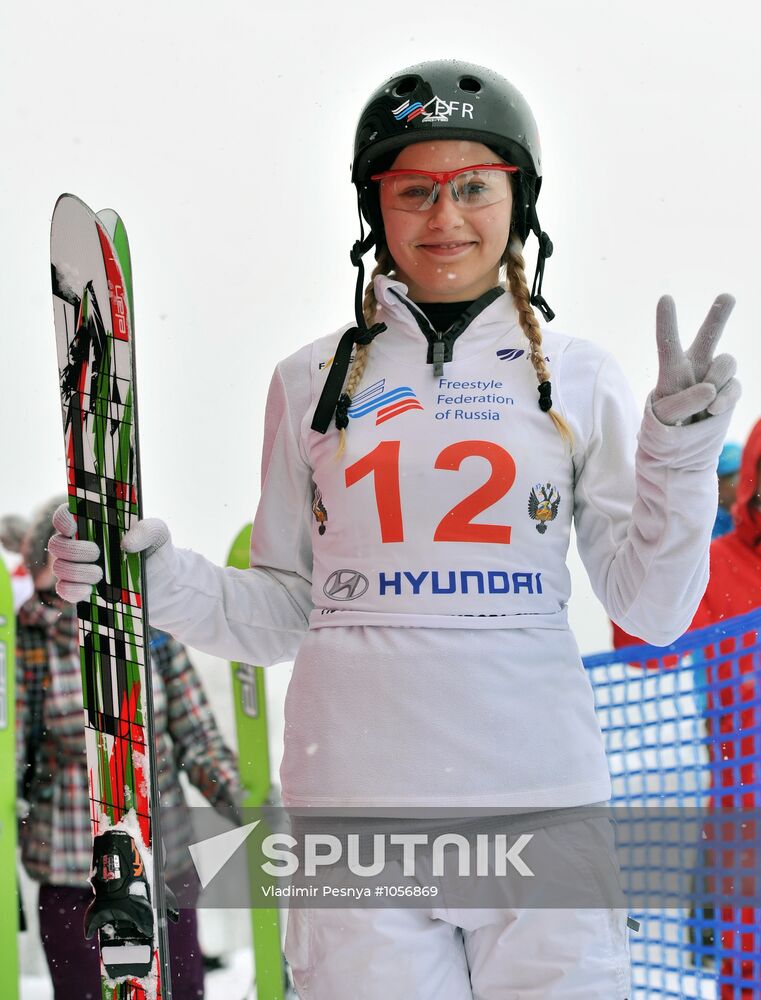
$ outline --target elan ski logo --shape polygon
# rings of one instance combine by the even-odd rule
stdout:
[[[465,102],[455,101],[447,101],[435,96],[424,105],[419,101],[406,100],[391,112],[397,121],[411,121],[418,117],[422,116],[422,122],[430,123],[439,122],[447,122],[452,116],[473,120],[474,105]]]
[[[245,664],[239,664],[236,675],[240,685],[240,697],[241,709],[246,717],[254,719],[259,717],[259,709],[256,685],[256,667]]]
[[[127,319],[128,311],[125,289],[122,282],[121,273],[109,240],[101,226],[97,224],[96,228],[102,250],[108,285],[108,291],[111,307],[112,326],[114,340],[129,341],[129,328]]]
[[[385,391],[385,379],[380,379],[374,383],[354,398],[352,405],[348,410],[348,416],[352,419],[358,419],[370,413],[376,413],[375,426],[412,409],[424,410],[411,387],[407,386],[398,386]]]

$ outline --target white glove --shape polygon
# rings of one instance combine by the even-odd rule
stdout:
[[[89,599],[92,587],[101,580],[103,573],[97,562],[100,556],[99,546],[94,542],[76,539],[76,520],[65,504],[59,507],[53,516],[53,525],[56,530],[48,544],[48,551],[53,556],[52,571],[57,580],[56,591],[63,600],[73,603]],[[132,553],[146,551],[146,558],[153,554],[161,545],[170,540],[169,528],[160,519],[146,519],[139,522],[122,537],[121,546],[124,551]]]
[[[101,580],[103,573],[101,567],[95,564],[101,554],[97,543],[75,538],[77,528],[76,521],[65,504],[58,506],[53,516],[53,526],[56,530],[48,542],[48,551],[54,558],[51,568],[56,580],[56,591],[61,598],[72,603],[89,599],[92,587]]]
[[[168,527],[163,521],[157,518],[148,518],[137,522],[129,531],[125,533],[121,541],[121,547],[123,551],[130,553],[144,552],[146,559],[152,555],[163,545],[171,539]]]
[[[730,295],[725,293],[716,297],[695,339],[686,352],[682,348],[679,338],[675,302],[669,295],[662,296],[658,303],[656,318],[656,335],[659,359],[659,373],[656,387],[651,396],[652,407],[656,416],[663,424],[674,425],[688,423],[725,412],[734,406],[741,394],[740,384],[734,377],[736,366],[735,358],[728,354],[712,356],[736,300]]]

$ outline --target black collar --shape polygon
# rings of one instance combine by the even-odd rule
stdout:
[[[392,293],[409,308],[418,325],[428,342],[427,364],[434,364],[434,376],[439,377],[443,374],[442,364],[452,360],[454,343],[473,321],[473,320],[506,291],[502,286],[497,286],[482,294],[479,298],[467,305],[451,325],[443,332],[436,331],[420,305],[404,298],[396,289],[392,289]]]

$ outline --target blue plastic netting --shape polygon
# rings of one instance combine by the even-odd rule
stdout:
[[[621,857],[622,877],[632,900],[646,901],[631,911],[641,928],[631,935],[634,997],[715,998],[722,1000],[761,999],[761,658],[761,611],[755,612],[687,635],[668,647],[638,646],[584,657],[592,680],[613,782],[612,802],[621,838],[630,840]],[[691,823],[698,834],[684,836]],[[660,905],[647,905],[651,895]]]

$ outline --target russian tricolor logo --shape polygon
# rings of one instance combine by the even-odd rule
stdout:
[[[381,379],[357,395],[348,411],[349,418],[358,419],[372,412],[376,413],[376,426],[411,409],[424,410],[413,390],[407,386],[401,386],[385,391],[385,379]]]
[[[397,121],[404,119],[410,121],[424,112],[424,107],[421,102],[417,101],[413,103],[406,99],[397,109],[393,109],[392,114]]]

